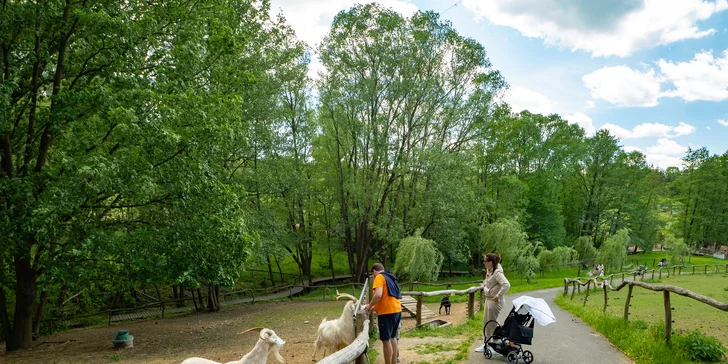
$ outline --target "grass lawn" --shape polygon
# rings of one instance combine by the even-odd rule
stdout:
[[[575,295],[572,302],[568,297],[559,296],[556,303],[576,315],[602,333],[613,343],[622,349],[639,363],[652,363],[679,362],[686,360],[677,348],[678,344],[671,346],[666,345],[662,338],[664,331],[664,302],[662,293],[635,287],[630,304],[630,323],[626,323],[622,320],[626,296],[628,291],[626,287],[618,292],[608,292],[608,303],[607,314],[602,314],[603,302],[603,291],[592,291],[585,307],[581,307],[584,295]],[[717,338],[723,345],[728,347],[728,313],[719,310],[687,297],[671,294],[673,330],[677,335],[676,343],[696,329],[705,334]],[[712,298],[721,302],[728,302],[728,273],[704,274],[678,276],[648,282],[679,286]]]

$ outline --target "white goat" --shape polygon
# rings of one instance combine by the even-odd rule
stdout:
[[[317,338],[314,344],[314,350],[311,361],[315,361],[316,354],[322,349],[324,357],[345,347],[352,343],[355,339],[355,330],[353,320],[355,306],[358,301],[357,297],[347,294],[341,294],[337,291],[336,300],[343,297],[349,298],[340,317],[336,320],[330,321],[324,318],[318,328]]]
[[[279,353],[280,348],[285,344],[285,341],[278,337],[274,331],[266,328],[253,328],[240,333],[241,334],[253,331],[260,332],[259,338],[254,347],[250,352],[237,361],[226,362],[225,364],[265,364],[270,351],[272,351],[278,361],[284,364],[284,360]],[[211,360],[196,357],[184,360],[181,364],[222,364]]]

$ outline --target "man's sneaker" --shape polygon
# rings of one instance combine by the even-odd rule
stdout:
[[[481,353],[484,352],[485,348],[485,345],[483,345],[475,349],[475,352]]]

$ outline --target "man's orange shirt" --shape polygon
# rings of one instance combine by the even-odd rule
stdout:
[[[373,289],[377,288],[382,287],[382,296],[380,300],[374,305],[374,309],[378,315],[391,314],[401,312],[401,305],[400,300],[393,297],[389,295],[387,286],[385,278],[383,274],[378,274],[374,280],[373,285]]]

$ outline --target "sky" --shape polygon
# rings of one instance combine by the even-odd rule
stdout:
[[[603,128],[620,138],[620,143],[626,151],[638,150],[645,154],[648,163],[660,168],[681,165],[681,158],[689,148],[707,147],[712,154],[724,154],[728,149],[728,0],[379,0],[381,4],[407,16],[417,11],[436,11],[463,36],[473,38],[484,46],[494,67],[502,73],[509,86],[505,99],[516,112],[526,109],[534,113],[559,114],[571,123],[579,124],[590,135]],[[271,0],[272,13],[282,13],[299,38],[315,48],[329,29],[334,16],[339,12],[364,1],[344,0]],[[314,54],[310,75],[315,76],[321,67]]]

